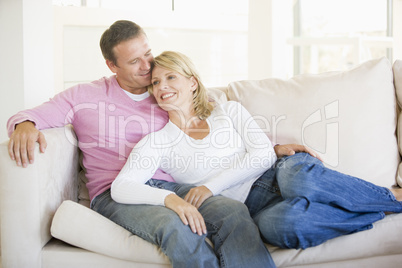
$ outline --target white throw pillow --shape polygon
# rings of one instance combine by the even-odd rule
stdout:
[[[228,98],[242,103],[255,118],[270,138],[272,142],[281,144],[294,143],[306,145],[319,153],[323,158],[326,165],[334,169],[366,180],[382,186],[388,187],[395,186],[397,169],[400,159],[395,131],[397,121],[395,92],[393,82],[393,76],[391,64],[386,58],[369,61],[351,70],[343,72],[332,72],[315,75],[300,75],[288,80],[274,79],[268,79],[256,81],[242,81],[229,83]]]
[[[146,263],[169,264],[169,260],[158,247],[150,243],[135,235],[94,211],[84,206],[72,201],[64,201],[57,210],[52,222],[51,231],[52,236],[70,244],[90,251],[124,260]]]

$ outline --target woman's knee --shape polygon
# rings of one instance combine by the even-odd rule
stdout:
[[[292,198],[296,197],[300,195],[304,196],[308,196],[315,193],[309,193],[315,187],[310,187],[314,185],[318,175],[322,169],[322,162],[306,153],[299,153],[285,159],[277,168],[276,176],[281,193],[284,198]]]

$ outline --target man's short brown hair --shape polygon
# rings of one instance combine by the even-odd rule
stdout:
[[[103,56],[106,60],[110,60],[112,62],[117,66],[117,60],[112,49],[120,43],[137,37],[145,33],[141,27],[135,23],[131,21],[125,20],[119,20],[112,24],[102,35],[100,41],[100,45]]]

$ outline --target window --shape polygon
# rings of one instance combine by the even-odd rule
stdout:
[[[297,0],[294,6],[294,37],[288,41],[294,48],[294,74],[307,73],[315,73],[336,70],[344,70],[362,62],[371,59],[386,56],[392,61],[392,47],[393,43],[392,32],[392,0],[373,0],[369,1],[361,0],[339,0],[335,1],[331,0]]]
[[[92,80],[110,74],[104,62],[98,46],[101,34],[113,21],[121,19],[129,19],[141,25],[146,32],[155,56],[166,50],[172,50],[179,51],[189,56],[196,66],[206,87],[223,86],[235,80],[248,79],[248,0],[233,0],[148,0],[53,0],[56,12],[61,13],[55,15],[56,24],[63,34],[62,42],[63,66],[63,89],[75,84]]]

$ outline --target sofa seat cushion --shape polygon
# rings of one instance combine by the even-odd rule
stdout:
[[[98,268],[167,268],[172,267],[169,262],[163,263],[155,263],[152,259],[148,259],[146,263],[140,262],[136,262],[115,258],[76,247],[70,245],[56,239],[51,239],[45,246],[42,251],[42,267],[45,268],[91,268],[89,267]]]
[[[341,172],[361,178],[381,186],[390,187],[396,184],[397,169],[400,162],[396,133],[397,120],[395,91],[393,83],[393,75],[391,63],[385,58],[366,62],[349,71],[324,73],[316,75],[299,75],[288,80],[274,79],[274,78],[256,81],[249,80],[230,83],[228,90],[228,98],[242,103],[254,117],[274,143],[284,144],[289,143],[294,143],[306,145],[319,153],[327,166]]]
[[[151,263],[155,265],[169,265],[169,259],[162,253],[158,247],[147,242],[88,208],[72,201],[64,201],[57,211],[52,223],[51,232],[53,236],[69,244],[89,251],[117,259],[139,263]],[[365,231],[332,239],[319,246],[303,250],[289,249],[283,249],[267,245],[277,266],[281,267],[318,264],[350,260],[355,260],[392,255],[397,255],[401,258],[402,238],[402,214],[388,215],[382,220],[375,223],[372,229]],[[63,255],[69,252],[59,251],[54,247],[47,250]],[[80,250],[81,255],[85,257],[90,253]]]

